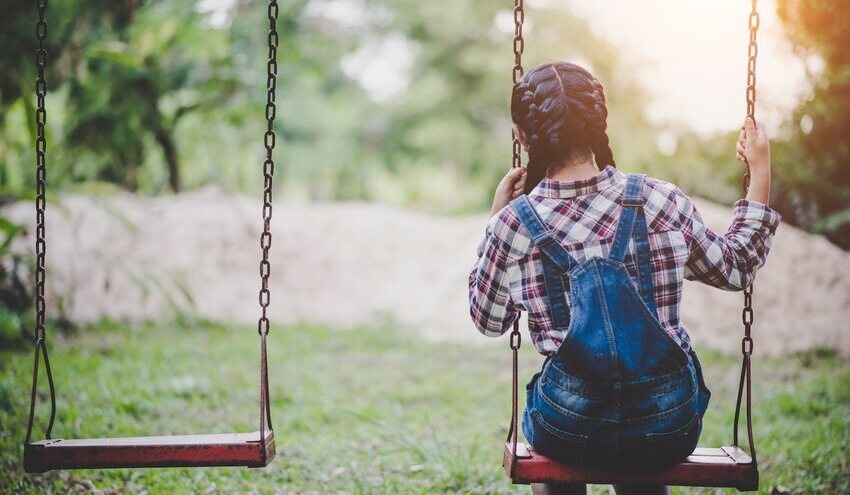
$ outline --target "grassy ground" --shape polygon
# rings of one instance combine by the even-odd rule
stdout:
[[[222,468],[61,472],[27,478],[20,469],[32,354],[28,349],[0,352],[0,493],[143,493],[147,494],[248,493],[307,494],[528,493],[527,487],[511,487],[501,469],[501,448],[509,413],[509,354],[505,345],[476,347],[454,344],[438,345],[415,340],[393,327],[337,331],[305,326],[273,329],[271,337],[272,392],[278,456],[266,470]],[[56,437],[254,431],[257,418],[257,335],[253,329],[201,325],[193,329],[145,326],[126,329],[104,323],[52,341],[52,360],[59,392]],[[781,359],[756,361],[755,420],[762,471],[761,493],[850,493],[850,470],[847,453],[850,442],[850,362],[827,350]],[[716,445],[729,441],[738,359],[704,352],[701,356],[713,396],[701,444]],[[526,348],[523,373],[529,377],[538,359]],[[673,493],[715,493],[708,491],[677,489]],[[593,493],[607,493],[607,487],[594,487]]]

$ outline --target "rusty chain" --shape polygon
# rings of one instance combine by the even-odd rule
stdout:
[[[513,48],[514,58],[514,65],[512,69],[512,79],[515,85],[525,73],[522,65],[522,56],[524,49],[523,26],[525,14],[524,11],[524,0],[515,0],[513,12],[514,26]],[[512,168],[517,168],[522,166],[521,159],[521,146],[517,136],[512,133],[513,156],[512,163]]]
[[[756,88],[756,63],[758,54],[757,33],[760,26],[760,16],[757,9],[757,0],[751,0],[751,11],[749,17],[749,39],[747,59],[746,109],[746,113],[748,117],[755,118]],[[747,171],[744,176],[743,186],[745,193],[749,185],[749,166],[747,163]]]
[[[514,65],[512,69],[512,78],[514,85],[522,78],[524,71],[522,64],[522,56],[524,49],[523,27],[525,15],[524,8],[524,0],[514,0],[513,16],[514,22],[513,52],[514,56]],[[517,135],[512,130],[512,168],[518,168],[522,166],[521,149],[521,145]],[[521,341],[521,337],[519,329],[519,318],[517,317],[514,323],[511,335],[510,342],[511,349],[515,351],[520,347]]]
[[[519,326],[519,313],[514,320],[510,338],[510,347],[512,351],[512,414],[507,437],[507,441],[511,442],[511,478],[514,472],[518,438],[518,352],[521,345],[521,334]],[[524,6],[524,0],[514,0],[513,16],[514,24],[514,34],[512,43],[514,58],[514,64],[512,70],[512,78],[514,85],[522,78],[524,71],[522,64],[522,55],[524,50],[523,26],[525,17]],[[521,146],[517,134],[512,131],[512,168],[522,167]]]
[[[734,421],[733,439],[734,445],[738,446],[738,428],[741,404],[745,387],[746,389],[746,413],[748,440],[754,465],[757,461],[752,429],[751,410],[751,356],[753,352],[753,340],[751,335],[752,325],[754,321],[753,298],[753,282],[744,289],[744,306],[742,312],[742,323],[744,327],[744,336],[741,341],[742,363]],[[746,113],[749,118],[755,119],[756,91],[756,65],[758,54],[757,33],[760,26],[760,18],[757,8],[757,0],[751,0],[751,10],[748,21],[749,33],[749,41],[747,55]],[[750,173],[749,163],[745,162],[747,169],[744,175],[742,187],[745,195],[749,191]]]
[[[747,116],[754,119],[755,115],[756,89],[756,62],[758,53],[757,34],[760,23],[760,18],[757,9],[757,0],[751,0],[752,9],[749,18],[749,36],[747,81],[746,96]],[[752,307],[753,285],[751,282],[744,290],[744,307],[742,313],[742,322],[746,333],[742,341],[742,353],[751,354],[752,350],[751,326],[754,320],[754,312]],[[749,188],[749,164],[747,164],[747,170],[744,176],[743,190],[746,195]]]
[[[46,301],[45,296],[46,254],[46,226],[45,221],[46,199],[46,124],[47,120],[46,105],[47,86],[46,79],[47,54],[46,43],[48,28],[46,18],[48,0],[38,0],[36,4],[38,16],[36,27],[37,46],[36,53],[37,74],[35,88],[37,102],[35,115],[36,129],[35,151],[36,155],[36,196],[35,200],[36,216],[36,231],[35,250],[36,254],[35,275],[35,305],[36,317],[34,335],[34,344],[35,348],[30,406],[25,444],[29,444],[34,421],[37,391],[40,356],[43,356],[50,395],[51,409],[49,421],[45,431],[45,438],[50,439],[56,413],[55,387],[50,366],[46,341]]]
[[[514,22],[513,52],[514,56],[514,65],[512,69],[512,76],[514,85],[522,78],[524,71],[522,64],[522,55],[524,50],[523,26],[525,17],[524,6],[524,0],[514,0],[513,16]],[[522,166],[521,149],[521,145],[517,135],[512,130],[512,168],[518,168]],[[514,322],[510,338],[510,347],[516,353],[521,344],[521,335],[519,329],[519,317],[517,317]]]
[[[272,242],[271,226],[272,210],[273,179],[275,166],[273,155],[276,138],[274,127],[276,112],[277,60],[277,49],[280,41],[276,26],[279,10],[277,0],[269,0],[267,14],[269,25],[267,36],[268,51],[267,68],[267,97],[264,115],[267,124],[263,139],[266,155],[263,165],[263,204],[262,208],[263,230],[260,239],[262,255],[259,267],[261,286],[259,293],[259,302],[261,313],[258,323],[258,332],[261,338],[260,383],[260,440],[263,457],[267,457],[266,436],[266,426],[272,431],[272,425],[267,358],[267,336],[269,332],[268,308],[270,301],[269,281],[271,270],[269,255]]]
[[[748,58],[747,85],[746,94],[747,116],[754,119],[755,115],[756,91],[756,64],[758,52],[757,35],[760,24],[760,19],[757,7],[757,0],[751,0],[751,12],[749,18],[749,35]],[[746,333],[742,341],[742,352],[747,355],[752,354],[753,344],[751,336],[751,329],[754,319],[754,313],[752,305],[753,299],[753,284],[751,283],[744,289],[744,307],[742,311],[742,322]],[[749,166],[748,163],[743,188],[745,195],[749,188]]]
[[[36,158],[36,239],[35,243],[36,257],[35,277],[36,293],[35,301],[36,307],[36,339],[45,339],[46,335],[45,324],[46,308],[45,293],[45,266],[46,246],[45,223],[46,191],[46,140],[45,131],[47,115],[45,105],[47,90],[45,75],[47,60],[47,52],[45,46],[47,34],[47,24],[45,18],[47,6],[47,0],[39,0],[37,4],[39,18],[36,27],[38,46],[36,53],[37,73],[36,86],[37,108],[35,113],[37,133],[35,144]]]
[[[279,41],[279,36],[276,27],[279,7],[276,0],[270,0],[268,7],[269,30],[267,35],[268,47],[267,74],[267,97],[265,109],[265,117],[267,124],[263,139],[266,155],[263,165],[263,176],[264,180],[262,213],[263,223],[263,231],[260,238],[260,243],[262,254],[260,265],[261,288],[259,292],[259,303],[261,311],[261,315],[258,321],[258,333],[264,336],[268,334],[269,330],[268,308],[270,301],[269,279],[271,271],[269,256],[272,240],[271,228],[272,210],[272,195],[273,179],[275,164],[273,158],[273,154],[276,138],[274,127],[276,112],[276,105],[275,100],[277,76],[277,49]]]

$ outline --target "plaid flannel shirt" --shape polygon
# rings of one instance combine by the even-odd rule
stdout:
[[[687,351],[690,347],[690,340],[680,321],[679,312],[684,278],[695,280],[726,290],[743,290],[752,280],[756,272],[765,262],[780,215],[764,204],[742,199],[735,203],[732,223],[725,235],[719,235],[707,227],[690,199],[673,184],[647,177],[644,188],[645,212],[649,233],[655,299],[660,323],[666,332]],[[554,329],[545,287],[540,250],[536,247],[512,207],[508,206],[490,219],[484,238],[478,250],[478,259],[469,277],[469,299],[471,316],[480,332],[488,336],[498,336],[508,331],[520,310],[527,312],[531,338],[538,351],[545,354],[558,349],[566,329]],[[528,196],[557,241],[580,263],[592,257],[607,256],[617,225],[626,176],[611,166],[592,179],[571,182],[544,179]],[[631,241],[624,263],[636,283],[635,245]]]

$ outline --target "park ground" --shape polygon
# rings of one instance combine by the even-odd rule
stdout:
[[[527,487],[511,487],[499,463],[508,420],[510,392],[509,354],[506,341],[484,346],[455,342],[442,344],[418,339],[413,333],[388,323],[337,331],[320,326],[274,327],[270,335],[271,387],[278,456],[268,468],[254,470],[230,468],[85,471],[26,476],[21,467],[32,364],[30,348],[3,349],[0,358],[0,494],[197,494],[370,494],[529,493]],[[59,398],[55,436],[117,436],[208,432],[255,431],[257,418],[257,332],[249,326],[228,327],[200,322],[127,326],[104,322],[53,337],[50,342]],[[850,360],[830,350],[816,349],[779,358],[755,356],[754,419],[761,471],[760,494],[850,494],[850,464],[846,453],[850,440]],[[713,396],[700,445],[730,443],[738,365],[736,357],[707,351],[700,353]],[[531,374],[538,358],[526,345],[522,366],[523,380]],[[734,492],[675,488],[674,494]],[[40,395],[39,425],[46,419],[45,395]],[[608,493],[606,487],[593,487],[591,493]]]

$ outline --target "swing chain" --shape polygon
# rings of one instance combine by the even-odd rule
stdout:
[[[751,330],[754,319],[754,310],[752,306],[753,302],[753,283],[750,283],[744,290],[744,306],[742,312],[742,321],[744,328],[744,337],[742,338],[741,345],[742,354],[743,354],[747,360],[753,352],[753,340],[751,336]]]
[[[38,47],[36,52],[37,72],[36,86],[37,108],[35,113],[37,132],[35,144],[36,158],[36,196],[35,200],[36,212],[36,239],[35,243],[36,257],[35,277],[36,293],[35,301],[36,309],[36,327],[35,334],[36,340],[44,340],[46,336],[45,320],[46,316],[45,281],[46,236],[45,221],[46,195],[46,141],[45,130],[47,117],[45,103],[47,88],[45,73],[47,62],[47,51],[45,45],[47,34],[47,23],[45,19],[47,6],[47,0],[38,0],[37,7],[39,18],[36,25],[36,31],[38,42]]]
[[[755,115],[756,87],[756,64],[758,52],[757,35],[760,24],[760,18],[757,8],[757,0],[751,0],[751,12],[749,18],[748,66],[746,96],[747,116],[754,119]],[[753,296],[753,284],[751,283],[744,290],[744,307],[742,311],[742,320],[746,334],[742,340],[742,351],[747,355],[751,354],[753,349],[753,342],[751,336],[751,329],[754,319],[754,311],[752,306]],[[747,170],[744,176],[743,190],[746,195],[749,188],[749,164],[747,164]]]
[[[267,457],[266,428],[273,431],[269,390],[267,347],[267,337],[270,327],[268,312],[270,297],[269,281],[271,270],[269,255],[272,242],[271,228],[273,180],[275,166],[273,155],[276,139],[274,124],[276,113],[277,53],[279,38],[276,26],[279,10],[277,0],[269,0],[267,14],[269,25],[267,36],[268,51],[267,68],[267,99],[264,113],[267,125],[263,138],[266,155],[263,165],[263,204],[262,208],[263,230],[260,239],[262,255],[259,267],[261,286],[259,293],[259,300],[261,315],[258,321],[258,332],[261,338],[260,347],[260,433],[259,437],[263,459]]]
[[[751,12],[749,18],[749,35],[747,80],[746,95],[747,116],[754,119],[755,115],[756,91],[756,65],[758,53],[757,34],[760,24],[760,16],[757,9],[757,0],[751,0]],[[752,289],[751,285],[745,291],[745,305],[743,317],[745,327],[749,337],[749,328],[753,321],[752,300]],[[746,194],[749,188],[749,164],[747,164],[747,170],[744,176],[743,190]]]
[[[269,279],[271,271],[269,256],[272,240],[271,228],[272,210],[272,189],[275,164],[273,158],[276,137],[274,129],[274,122],[276,114],[276,105],[275,101],[277,72],[277,49],[279,42],[279,35],[276,28],[276,24],[279,8],[276,0],[270,0],[268,7],[269,30],[267,35],[268,45],[267,80],[267,99],[265,109],[265,115],[267,126],[263,139],[266,155],[263,165],[263,176],[264,180],[262,213],[263,221],[263,231],[260,238],[262,257],[260,264],[261,289],[259,293],[259,302],[261,310],[261,316],[258,322],[258,333],[264,336],[269,333],[269,320],[267,314],[270,298]]]
[[[514,0],[514,7],[513,11],[514,21],[513,54],[514,52],[514,65],[512,70],[513,82],[515,84],[522,78],[524,71],[522,64],[522,56],[524,49],[523,26],[525,16],[524,9],[524,0]],[[521,153],[521,145],[516,135],[512,130],[512,168],[518,168],[522,166]],[[518,321],[520,316],[517,316],[510,337],[510,347],[516,353],[521,344],[521,338]]]
[[[514,473],[518,439],[518,354],[521,344],[521,335],[519,325],[520,315],[516,314],[510,336],[510,347],[512,351],[512,414],[507,437],[507,441],[511,443],[511,478]],[[524,71],[522,64],[522,56],[524,49],[523,26],[525,16],[524,9],[524,0],[514,0],[513,16],[514,20],[514,34],[513,41],[514,65],[512,69],[512,77],[514,85],[522,78]],[[521,151],[521,145],[517,135],[512,130],[512,168],[518,168],[522,166]]]
[[[746,107],[748,117],[755,118],[756,91],[756,63],[758,55],[757,33],[760,26],[760,16],[757,7],[757,0],[751,0],[751,11],[749,17],[749,39],[747,63]],[[747,162],[747,169],[743,179],[743,188],[745,192],[748,190],[750,180],[749,165]]]
[[[752,427],[751,408],[751,356],[753,352],[753,340],[751,334],[752,325],[754,321],[753,298],[753,282],[744,289],[744,306],[742,312],[742,321],[744,328],[744,336],[741,341],[742,359],[742,364],[734,420],[733,439],[734,445],[738,447],[738,427],[744,390],[746,387],[746,409],[747,433],[753,465],[757,466],[757,460]],[[757,8],[757,0],[751,0],[751,12],[749,16],[749,42],[747,55],[747,75],[746,102],[747,116],[755,120],[756,86],[756,65],[758,53],[757,34],[760,24],[760,18]],[[746,195],[749,188],[750,180],[750,174],[749,163],[745,162],[747,166],[743,179],[743,190]]]
[[[34,335],[35,339],[34,344],[35,349],[29,413],[25,441],[25,445],[29,445],[33,428],[37,395],[39,363],[42,356],[49,388],[51,408],[49,420],[45,432],[45,438],[50,439],[56,413],[56,404],[55,387],[51,370],[46,342],[46,310],[45,287],[46,230],[45,223],[46,197],[46,123],[47,119],[46,106],[47,85],[46,81],[47,51],[45,46],[48,30],[46,15],[48,0],[37,0],[38,20],[36,24],[36,32],[38,44],[36,52],[37,76],[35,85],[37,102],[35,117],[37,133],[35,142],[36,160],[36,235],[35,298],[36,318]]]
[[[514,65],[512,69],[512,76],[514,85],[522,78],[524,71],[522,64],[522,56],[524,49],[523,26],[525,14],[524,11],[524,0],[515,0],[513,12],[514,22],[513,52],[514,54]],[[521,157],[521,146],[517,136],[512,133],[512,145],[513,149],[512,162],[512,168],[518,168],[522,166]]]

